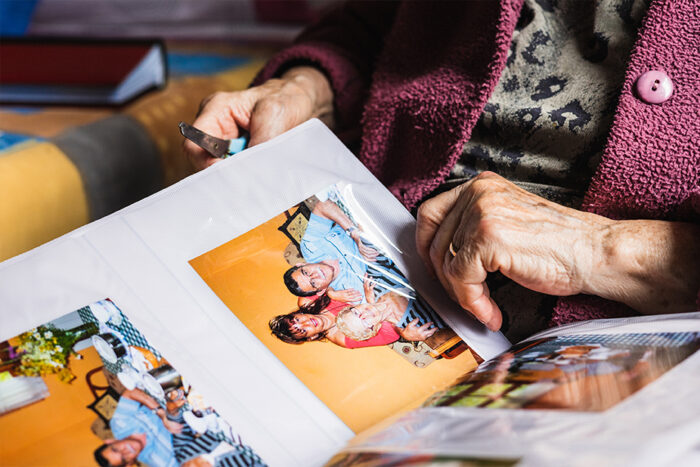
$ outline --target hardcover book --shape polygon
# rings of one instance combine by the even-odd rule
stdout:
[[[131,41],[28,38],[30,39],[6,38],[0,40],[0,102],[6,104],[46,104],[121,105],[150,90],[164,87],[167,79],[167,65],[164,46],[161,41],[149,40]]]

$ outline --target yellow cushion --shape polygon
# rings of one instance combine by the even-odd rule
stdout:
[[[51,143],[28,142],[10,151],[0,154],[0,224],[2,231],[0,238],[0,261],[14,256],[44,243],[87,223],[89,219],[87,199],[79,172],[66,155]]]

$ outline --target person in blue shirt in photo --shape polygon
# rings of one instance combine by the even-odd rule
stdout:
[[[349,302],[364,302],[363,279],[368,270],[368,263],[375,263],[380,253],[362,242],[359,230],[348,216],[331,200],[317,202],[312,212],[305,232],[300,244],[300,250],[307,263],[298,263],[285,273],[284,280],[291,293],[301,297],[323,294],[328,291],[333,299]]]
[[[110,421],[110,427],[115,439],[109,439],[94,452],[95,459],[101,467],[129,466],[138,461],[151,467],[175,467],[179,465],[176,460],[173,445],[172,436],[182,431],[183,425],[168,419],[165,411],[153,397],[138,389],[124,391]]]
[[[309,305],[315,299],[311,297],[326,295],[333,300],[356,304],[367,302],[365,283],[370,283],[374,293],[378,298],[391,291],[401,291],[413,305],[409,322],[413,322],[412,327],[421,329],[415,340],[423,340],[434,332],[429,329],[435,327],[445,327],[444,323],[416,293],[391,259],[363,241],[360,230],[349,216],[334,202],[329,199],[324,199],[315,204],[300,244],[300,251],[307,262],[298,264],[288,269],[284,275],[284,282],[290,292],[299,298],[298,303],[300,307]],[[429,323],[429,328],[419,328]]]
[[[238,466],[265,467],[265,463],[250,447],[234,440],[225,440],[216,434],[208,430],[202,433],[197,433],[185,423],[182,411],[185,401],[182,391],[179,391],[180,396],[174,405],[165,411],[153,397],[138,389],[124,391],[110,422],[110,427],[116,439],[109,439],[94,452],[95,461],[102,467],[124,467],[132,465],[137,461],[150,467],[231,467]]]

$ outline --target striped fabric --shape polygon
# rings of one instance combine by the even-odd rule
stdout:
[[[161,360],[161,355],[155,348],[151,347],[147,340],[133,325],[123,312],[115,304],[114,306],[119,310],[122,320],[118,327],[109,321],[105,326],[114,330],[120,335],[129,346],[137,346],[150,351],[157,359]],[[116,375],[123,369],[123,365],[130,366],[126,358],[120,358],[116,363],[112,363],[100,357],[106,370]],[[94,317],[88,305],[76,311],[84,323],[93,323],[99,326],[99,321]]]
[[[198,436],[182,419],[179,423],[183,423],[183,431],[179,434],[173,435],[173,446],[177,461],[181,464],[191,459],[211,453],[215,449],[223,442],[232,446],[233,450],[216,457],[214,467],[261,467],[266,465],[256,453],[248,446],[241,443],[234,444],[220,436],[209,431]]]
[[[392,290],[401,292],[402,290],[410,289],[410,294],[413,298],[409,306],[410,310],[398,326],[404,327],[414,319],[418,318],[420,326],[431,321],[437,327],[441,329],[447,327],[445,323],[426,301],[409,284],[407,279],[397,267],[394,262],[383,254],[379,254],[375,262],[367,262],[368,269],[368,277],[375,282],[375,286],[374,291],[377,298]],[[375,246],[365,241],[367,245],[379,251]]]
[[[431,307],[427,303],[420,295],[416,295],[416,299],[411,301],[398,326],[404,328],[415,319],[419,319],[419,325],[422,325],[431,322],[435,325],[434,326],[440,329],[446,328],[447,326],[442,320],[437,313],[433,311]]]

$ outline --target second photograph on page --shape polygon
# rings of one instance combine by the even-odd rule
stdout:
[[[351,185],[338,183],[320,192],[246,233],[191,260],[190,265],[241,322],[353,431],[358,432],[400,411],[418,406],[428,395],[447,386],[477,365],[468,347],[411,285],[391,257],[399,254],[398,250],[388,251],[381,232],[377,232],[353,197]]]
[[[267,464],[247,441],[247,434],[240,431],[239,420],[224,419],[203,394],[160,353],[113,300],[105,298],[58,317],[0,342],[0,466],[117,466],[136,465],[151,467],[196,466],[200,467],[249,466],[263,467]],[[137,308],[128,313],[139,313]]]

